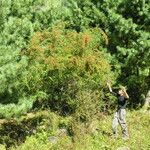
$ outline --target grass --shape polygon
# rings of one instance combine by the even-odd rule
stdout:
[[[111,128],[112,116],[114,115],[108,116],[103,116],[98,123],[98,127],[93,134],[89,135],[90,134],[85,134],[83,135],[79,132],[77,138],[74,138],[74,142],[72,139],[73,138],[66,134],[59,137],[56,143],[51,143],[48,139],[49,133],[44,132],[38,133],[29,137],[27,137],[26,141],[19,146],[9,148],[11,149],[9,150],[29,150],[27,149],[34,150],[65,150],[63,149],[70,150],[116,150],[120,147],[127,147],[131,150],[150,150],[150,126],[149,128],[150,122],[150,113],[145,112],[141,111],[128,111],[126,119],[127,119],[128,126],[130,137],[130,139],[126,141],[122,139],[122,136],[120,127],[118,128],[119,132],[119,138],[115,139],[111,137]]]

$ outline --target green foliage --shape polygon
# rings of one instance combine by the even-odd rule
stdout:
[[[137,104],[141,103],[141,93],[146,94],[149,89],[149,69],[150,63],[149,65],[150,50],[149,52],[150,45],[148,44],[150,39],[149,34],[150,30],[148,26],[150,19],[148,13],[150,13],[150,2],[147,0],[144,1],[140,0],[134,0],[131,2],[127,0],[118,0],[113,2],[110,0],[101,3],[101,5],[98,5],[98,2],[94,2],[101,12],[101,9],[105,14],[107,18],[106,21],[108,26],[104,26],[105,30],[110,38],[108,49],[115,57],[118,61],[121,66],[121,71],[119,77],[120,82],[127,85],[129,89],[132,100],[134,103],[134,107],[136,103]],[[116,65],[116,61],[113,62],[113,64]]]
[[[104,23],[106,18],[103,12],[98,10],[96,6],[90,1],[92,0],[80,0],[72,1],[74,0],[70,0],[67,2],[66,13],[66,14],[64,19],[68,21],[70,24],[70,28],[76,29],[78,31],[85,30],[83,29],[90,27],[88,26],[94,27]]]
[[[33,103],[38,99],[39,103],[44,102],[45,106],[64,114],[71,113],[75,113],[77,109],[82,101],[82,97],[84,92],[90,94],[90,98],[87,102],[88,105],[85,111],[82,111],[84,117],[88,117],[87,113],[95,115],[95,112],[92,112],[92,108],[96,111],[101,110],[102,103],[103,99],[103,90],[105,87],[105,83],[108,78],[113,78],[108,61],[104,58],[106,57],[110,58],[111,57],[102,51],[106,50],[102,48],[107,42],[107,37],[103,31],[97,28],[85,30],[84,32],[77,33],[76,31],[68,30],[64,28],[66,24],[62,23],[53,27],[51,31],[46,30],[42,32],[38,32],[34,34],[29,44],[28,49],[23,51],[19,53],[16,52],[16,57],[21,57],[20,60],[14,60],[14,55],[10,60],[11,63],[7,63],[8,68],[3,65],[7,59],[2,57],[1,78],[1,98],[4,97],[1,104],[0,111],[1,117],[9,117],[26,113],[32,108]],[[88,107],[91,107],[91,111],[88,112]],[[12,60],[15,61],[12,67]],[[86,99],[89,95],[87,95],[85,101],[86,103]]]
[[[32,107],[32,103],[37,99],[42,97],[43,99],[47,96],[40,91],[33,94],[32,92],[27,93],[28,88],[26,84],[27,84],[28,80],[27,76],[28,72],[27,65],[28,67],[28,58],[22,55],[21,52],[28,46],[28,41],[35,31],[50,27],[61,18],[62,14],[58,10],[62,9],[62,13],[64,8],[61,1],[51,1],[53,0],[43,1],[40,0],[36,1],[32,0],[28,1],[29,0],[22,1],[14,0],[10,0],[6,1],[2,0],[0,2],[0,16],[2,16],[0,19],[0,78],[0,99],[1,103],[0,108],[0,117],[10,117],[15,114],[19,115],[19,114],[27,112]],[[15,105],[18,103],[18,106]]]
[[[20,55],[20,51],[24,51],[26,48],[32,35],[37,31],[47,28],[51,28],[58,22],[64,20],[68,22],[67,29],[74,29],[78,31],[83,31],[87,28],[92,27],[99,26],[107,33],[109,40],[103,31],[103,35],[106,41],[103,44],[103,38],[98,39],[99,33],[92,36],[96,40],[102,44],[100,45],[108,48],[104,50],[110,52],[114,56],[109,58],[112,64],[112,68],[116,75],[119,75],[119,80],[128,86],[129,90],[134,89],[130,94],[133,100],[136,99],[135,103],[142,101],[138,98],[142,95],[146,93],[149,88],[149,49],[149,9],[150,5],[148,0],[142,1],[133,0],[131,6],[129,0],[118,0],[113,2],[109,0],[107,1],[96,1],[88,0],[84,1],[80,0],[74,1],[71,0],[67,1],[55,0],[41,1],[21,1],[11,0],[7,1],[1,0],[0,13],[1,14],[0,25],[1,30],[0,35],[0,52],[1,82],[0,90],[2,103],[17,102],[20,96],[24,92],[23,97],[29,96],[33,91],[29,92],[28,80],[32,76],[31,86],[39,78],[39,74],[25,76],[29,73],[26,69],[27,65],[27,58]],[[23,85],[21,85],[19,80],[15,79],[20,78],[20,74],[23,74],[24,78],[21,82]],[[35,89],[42,84],[38,81],[39,84],[34,87]],[[10,93],[15,93],[19,93],[14,96]],[[23,91],[16,92],[18,89]],[[26,89],[23,87],[26,83]],[[26,90],[30,93],[25,92]]]

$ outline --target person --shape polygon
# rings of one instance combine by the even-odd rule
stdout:
[[[111,86],[110,82],[107,82],[107,86],[108,86],[110,92],[117,97],[118,101],[118,106],[116,111],[114,115],[114,117],[112,123],[112,128],[114,137],[118,138],[116,137],[118,137],[117,131],[117,127],[119,123],[122,129],[123,139],[129,139],[128,131],[125,116],[126,118],[126,109],[127,99],[129,99],[129,95],[127,93],[125,88],[124,87],[118,91],[118,93],[113,92]]]

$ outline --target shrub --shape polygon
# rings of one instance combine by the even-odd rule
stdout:
[[[99,28],[89,29],[79,33],[75,31],[71,30],[65,29],[65,24],[63,23],[52,28],[52,30],[50,31],[37,32],[32,38],[30,42],[28,50],[27,49],[26,54],[29,58],[29,63],[28,86],[31,92],[41,91],[45,92],[48,96],[46,105],[49,105],[51,109],[55,110],[59,112],[64,115],[70,113],[74,113],[81,118],[86,121],[93,117],[100,109],[103,97],[103,91],[107,78],[113,78],[112,72],[110,70],[109,60],[105,59],[109,56],[104,52],[103,46],[105,43],[106,35],[104,38],[104,33]]]

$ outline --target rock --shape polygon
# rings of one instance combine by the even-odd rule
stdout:
[[[48,137],[48,139],[52,144],[56,144],[61,137],[66,136],[68,132],[67,133],[67,129],[63,128],[62,129],[58,129],[57,132],[56,136],[52,136]]]
[[[68,132],[67,129],[63,128],[62,129],[58,129],[57,131],[57,135],[62,136],[67,135]]]
[[[148,109],[150,106],[150,90],[149,90],[145,98],[144,110],[148,110]]]
[[[130,148],[128,147],[120,147],[116,150],[130,150]]]
[[[57,143],[58,139],[59,138],[55,136],[52,136],[48,137],[48,140],[53,144]]]
[[[6,149],[5,145],[0,144],[0,150],[6,150]]]

